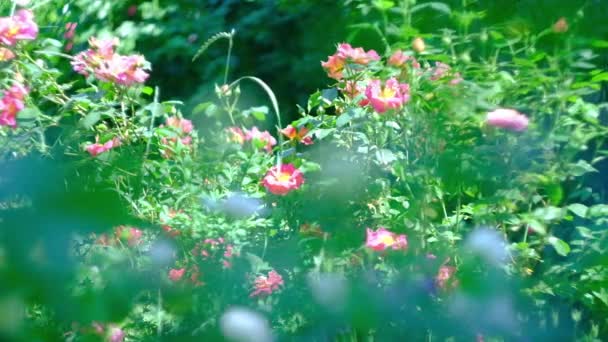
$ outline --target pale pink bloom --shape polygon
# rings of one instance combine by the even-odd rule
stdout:
[[[90,48],[75,55],[71,63],[74,70],[78,73],[87,76],[96,69],[102,67],[102,64],[112,59],[114,55],[114,47],[119,44],[119,40],[116,38],[99,40],[95,36],[88,39]]]
[[[224,253],[224,257],[229,258],[231,258],[233,255],[233,246],[231,245],[227,245]]]
[[[274,137],[267,131],[261,131],[255,126],[250,130],[245,130],[245,140],[251,140],[254,146],[258,148],[264,148],[268,153],[272,153],[272,147],[277,143]]]
[[[209,256],[209,254],[206,250],[202,250],[201,252],[201,256],[205,257],[205,258]]]
[[[102,335],[103,334],[105,329],[103,325],[103,324],[100,323],[96,321],[93,321],[91,324],[93,328],[94,332],[100,335]]]
[[[98,141],[99,137],[96,137],[96,143],[88,145],[85,149],[94,157],[102,153],[119,146],[121,145],[121,140],[117,136],[103,144],[98,143]]]
[[[143,56],[139,55],[123,56],[116,54],[110,59],[105,61],[99,66],[93,70],[95,75],[99,80],[118,84],[128,86],[138,83],[144,83],[149,76],[145,69],[147,69],[147,62]]]
[[[262,181],[262,183],[267,190],[272,193],[278,195],[285,195],[291,191],[300,188],[304,181],[303,175],[293,164],[282,164],[279,170],[278,166],[274,166],[267,172]]]
[[[463,81],[463,78],[462,78],[460,73],[456,73],[455,72],[454,77],[449,83],[451,85],[456,85]]]
[[[20,84],[15,84],[5,92],[0,102],[0,126],[8,126],[14,128],[18,125],[16,119],[18,113],[25,107],[24,100],[25,94],[26,96],[29,90]]]
[[[117,327],[115,327],[111,329],[110,340],[110,342],[123,342],[124,340],[125,334],[123,330]]]
[[[444,77],[449,71],[451,68],[450,66],[441,62],[436,62],[435,64],[435,68],[433,69],[433,73],[430,78],[432,80],[437,80]]]
[[[228,137],[228,141],[237,143],[241,145],[246,141],[246,137],[244,132],[243,132],[241,128],[237,127],[229,127],[228,129],[227,127]]]
[[[388,60],[388,64],[394,66],[398,67],[403,65],[409,58],[409,56],[405,55],[402,50],[397,50],[390,56]]]
[[[219,243],[223,244],[225,241],[226,240],[222,237],[220,237],[217,239]]]
[[[335,55],[331,55],[333,56],[328,56],[328,60],[324,62],[321,62],[322,67],[327,71],[329,77],[338,80],[342,79],[343,75],[343,70],[345,66],[345,60]]]
[[[451,266],[441,266],[435,279],[435,282],[439,288],[440,288],[444,289],[448,281],[452,278],[456,271],[456,268]]]
[[[500,108],[486,114],[486,124],[493,126],[502,128],[514,131],[523,131],[527,129],[529,123],[529,119],[524,115],[515,110],[511,109]]]
[[[175,129],[181,130],[181,132],[185,134],[189,134],[193,129],[193,125],[191,121],[183,118],[180,118],[176,116],[172,116],[172,117],[167,118],[166,123],[167,126],[177,128]]]
[[[20,40],[33,40],[37,37],[38,31],[38,25],[33,21],[34,15],[30,10],[22,9],[16,12],[14,16],[10,17],[4,17],[0,18],[0,42],[6,45],[11,46]]]
[[[289,125],[280,132],[290,140],[294,141],[298,141],[305,145],[312,145],[313,143],[312,137],[306,135],[309,131],[307,127],[302,127],[298,130],[295,126]]]
[[[222,260],[222,263],[223,267],[227,269],[232,267],[232,263],[231,262],[226,260]]]
[[[376,251],[383,251],[389,248],[396,250],[402,249],[403,250],[407,249],[408,243],[406,235],[398,235],[385,229],[384,227],[380,227],[375,231],[367,228],[366,233],[367,231],[366,242],[366,247],[370,248]]]
[[[363,65],[367,65],[370,61],[379,60],[380,56],[373,50],[366,51],[359,47],[354,49],[350,44],[342,43],[338,45],[337,51],[334,55],[328,56],[328,60],[324,62],[321,62],[322,67],[327,71],[329,77],[338,80],[342,79],[344,68],[347,62]]]
[[[338,45],[337,53],[336,55],[340,58],[356,64],[360,64],[364,65],[369,63],[371,61],[380,59],[380,57],[375,50],[369,50],[367,53],[362,47],[353,48],[349,43],[343,43]]]
[[[208,244],[212,244],[210,245],[214,246],[216,245],[219,244],[219,242],[213,239],[209,238],[208,238],[204,240],[204,243]]]
[[[400,67],[406,63],[407,61],[411,61],[412,67],[415,69],[419,69],[420,65],[418,61],[417,61],[415,57],[407,55],[400,50],[397,50],[389,57],[388,64],[396,67]]]
[[[138,83],[143,83],[148,77],[149,64],[142,55],[137,55],[123,56],[114,52],[114,48],[119,42],[117,38],[101,40],[93,37],[89,39],[90,48],[76,55],[71,62],[73,69],[80,74],[87,76],[92,72],[96,78],[102,81],[111,82],[122,85],[129,86]]]
[[[3,62],[8,61],[14,58],[15,56],[15,54],[9,49],[4,47],[0,47],[0,62]]]
[[[68,22],[65,27],[66,31],[64,34],[64,38],[68,40],[69,40],[73,39],[75,34],[75,30],[77,26],[77,23],[73,22]]]
[[[185,273],[185,268],[180,268],[182,269],[171,269],[169,272],[169,277],[172,281],[176,282],[180,280],[182,280],[181,279]]]
[[[410,97],[408,84],[401,84],[394,78],[389,78],[383,88],[380,80],[373,80],[368,83],[366,90],[366,96],[377,113],[383,113],[389,109],[398,109],[411,98]]]
[[[271,295],[274,291],[278,290],[280,286],[284,285],[283,277],[275,271],[273,270],[268,273],[268,276],[261,275],[256,278],[254,284],[254,291],[250,295],[250,297],[261,295]]]

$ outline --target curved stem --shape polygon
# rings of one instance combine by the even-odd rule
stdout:
[[[234,81],[229,85],[229,90],[237,85],[243,80],[248,79],[256,83],[265,91],[269,98],[273,107],[277,122],[277,134],[279,142],[279,154],[277,157],[277,164],[280,169],[281,162],[281,158],[283,150],[283,137],[281,131],[283,126],[281,120],[279,108],[277,99],[272,90],[265,82],[260,79],[256,77],[250,76],[243,76]]]
[[[223,84],[227,83],[230,65],[231,53],[233,45],[233,39],[235,31],[233,28],[230,33],[229,41],[229,45],[226,58],[225,68]]]

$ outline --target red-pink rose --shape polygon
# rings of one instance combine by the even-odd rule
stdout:
[[[254,291],[249,295],[252,297],[262,295],[269,295],[278,290],[280,286],[284,285],[283,277],[275,271],[273,270],[268,273],[268,276],[261,275],[256,278],[254,284]]]
[[[175,282],[179,281],[184,275],[185,273],[185,268],[180,268],[182,269],[172,269],[169,271],[169,275],[168,275],[171,280]]]
[[[367,232],[366,241],[366,247],[370,248],[376,251],[383,251],[389,248],[396,250],[402,249],[404,250],[408,248],[408,243],[406,235],[398,235],[385,229],[384,227],[380,227],[375,231],[368,228],[366,232]]]
[[[390,109],[396,109],[401,108],[402,105],[408,101],[410,97],[408,84],[399,83],[395,78],[391,78],[386,81],[383,88],[380,80],[374,80],[370,81],[366,88],[366,96],[369,101],[376,112],[383,113]]]
[[[299,189],[304,182],[303,174],[292,164],[282,164],[280,167],[274,166],[268,171],[262,181],[263,184],[269,192],[278,195],[285,195],[292,190]]]

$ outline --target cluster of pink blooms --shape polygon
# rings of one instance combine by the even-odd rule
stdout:
[[[27,95],[28,91],[25,87],[19,84],[15,84],[5,92],[0,102],[0,126],[7,126],[15,128],[17,126],[17,122],[16,118],[18,113],[25,107],[24,100],[25,95]]]
[[[64,39],[66,40],[65,51],[70,52],[73,47],[73,42],[75,35],[75,30],[77,26],[77,23],[73,22],[68,22],[65,27]]]
[[[99,143],[99,138],[97,135],[96,142],[88,145],[86,149],[89,154],[94,157],[100,154],[110,150],[122,145],[121,141],[119,137],[115,137],[111,139],[104,143]]]
[[[86,327],[78,327],[78,323],[75,322],[72,324],[73,330],[65,334],[65,336],[69,335],[73,335],[77,330],[81,334],[95,334],[101,337],[105,336],[107,341],[112,342],[123,342],[126,335],[122,329],[116,325],[112,324],[105,324],[95,321],[90,324],[90,326]]]
[[[463,80],[459,72],[452,75],[450,75],[451,66],[441,62],[436,62],[430,78],[432,80],[438,80],[450,76],[452,77],[448,84],[455,85],[459,83]]]
[[[247,141],[251,141],[253,146],[257,148],[266,150],[269,153],[271,153],[273,148],[277,143],[276,139],[267,131],[261,131],[255,126],[249,130],[245,128],[244,132],[240,127],[230,127],[227,129],[229,135],[228,140],[239,144],[243,144]]]
[[[344,43],[338,44],[337,52],[333,55],[329,56],[327,61],[321,63],[322,67],[328,72],[329,77],[339,80],[343,78],[343,72],[348,63],[351,63],[361,65],[367,65],[369,62],[379,60],[380,56],[373,50],[366,51],[362,48],[353,48],[350,44]]]
[[[193,130],[193,125],[191,121],[186,119],[175,116],[173,116],[166,119],[166,127],[171,127],[179,136],[170,138],[165,137],[161,138],[161,142],[163,145],[171,147],[179,140],[183,145],[189,146],[192,142],[192,138],[191,134]],[[170,158],[173,154],[170,149],[161,149],[161,155],[165,158]],[[161,127],[165,127],[165,125],[161,125]]]
[[[204,260],[213,260],[222,258],[222,266],[226,269],[231,268],[232,264],[231,260],[237,255],[233,245],[226,242],[224,238],[220,237],[216,239],[207,238],[201,243],[197,243],[191,251],[191,255],[197,260],[197,258],[201,258]],[[194,264],[189,270],[191,283],[195,286],[202,286],[204,283],[200,281],[201,272],[198,265]],[[174,283],[180,281],[187,272],[186,267],[169,269],[168,276]]]
[[[285,285],[282,276],[273,270],[266,275],[261,275],[255,278],[253,291],[250,295],[250,297],[261,296],[267,296],[278,290],[280,286]]]
[[[297,128],[292,125],[288,125],[287,127],[281,130],[281,133],[286,136],[290,140],[299,142],[305,145],[312,145],[313,143],[312,137],[306,134],[310,131],[305,127]]]
[[[88,77],[91,73],[99,80],[118,84],[128,86],[139,83],[143,83],[148,77],[149,64],[142,55],[133,55],[125,56],[115,53],[114,48],[118,45],[119,41],[117,38],[100,40],[92,36],[89,40],[90,48],[77,54],[73,59],[71,63],[74,71]]]
[[[515,110],[511,109],[500,108],[487,113],[486,120],[486,124],[497,127],[519,132],[526,130],[529,124],[529,119],[524,115]]]
[[[108,246],[116,245],[122,242],[122,241],[126,242],[128,246],[133,247],[139,245],[142,241],[143,233],[141,230],[134,227],[121,225],[114,229],[114,237],[112,238],[105,234],[100,235],[96,242],[101,245]]]
[[[367,227],[366,234],[366,241],[365,246],[373,250],[378,251],[383,251],[387,249],[398,250],[403,250],[407,249],[408,245],[407,237],[403,234],[399,235],[388,230],[383,227],[379,227],[375,232]]]
[[[30,10],[22,9],[17,11],[12,17],[0,17],[0,43],[11,47],[21,40],[34,40],[38,34],[38,25],[33,21],[34,17],[33,13]]]
[[[268,191],[276,195],[285,195],[291,191],[300,188],[304,182],[303,173],[292,164],[282,164],[279,166],[275,166],[271,167],[264,177],[262,183]]]

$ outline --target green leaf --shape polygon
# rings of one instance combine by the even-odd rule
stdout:
[[[389,164],[394,161],[398,159],[397,158],[394,153],[390,150],[386,149],[381,149],[376,152],[376,157],[377,161],[381,164]]]
[[[428,8],[432,9],[436,11],[441,12],[449,16],[451,16],[452,13],[450,7],[446,4],[439,2],[427,2],[429,3],[425,3],[414,6],[410,9],[411,13],[414,13],[420,10]]]
[[[608,205],[604,204],[599,204],[590,207],[587,213],[588,216],[593,218],[600,217],[607,217],[608,215]]]
[[[258,256],[251,253],[246,253],[245,257],[249,262],[251,266],[252,270],[253,273],[257,273],[264,270],[271,269],[270,265],[269,264],[265,262],[259,257]]]
[[[208,107],[214,103],[210,102],[204,102],[195,106],[192,111],[193,114],[197,114],[203,112],[205,112]]]
[[[29,108],[25,108],[18,113],[17,116],[19,120],[33,120],[39,116],[40,115],[40,111],[36,108],[27,107]]]
[[[338,97],[338,93],[337,89],[333,88],[329,88],[331,89],[325,89],[321,91],[321,96],[326,103],[329,104],[335,99]]]
[[[581,176],[587,173],[594,172],[598,172],[596,169],[587,162],[583,160],[579,160],[576,164],[570,164],[569,173],[574,176],[577,177]]]
[[[91,111],[93,112],[89,112],[80,122],[80,125],[84,128],[88,129],[90,128],[98,122],[101,118],[101,112],[95,111]]]
[[[591,82],[597,82],[608,81],[608,72],[605,72],[598,74],[593,77],[592,76]]]
[[[349,123],[354,117],[353,112],[351,111],[347,111],[339,116],[336,121],[336,126],[338,127],[342,127]]]
[[[154,89],[153,88],[148,86],[144,86],[141,91],[144,94],[148,95],[152,95],[154,91]]]
[[[261,121],[265,121],[267,115],[270,109],[266,106],[259,106],[257,107],[252,107],[249,109],[243,111],[242,114],[246,117],[253,116],[256,120]]]
[[[562,256],[567,256],[570,252],[570,247],[567,243],[560,239],[553,236],[548,238],[548,241],[553,247],[558,254]]]
[[[585,218],[588,210],[588,207],[582,204],[578,203],[576,203],[569,205],[567,208],[575,214],[580,217]]]
[[[608,41],[604,40],[593,40],[591,43],[592,46],[598,48],[608,48]]]
[[[533,214],[536,218],[540,220],[545,222],[550,221],[554,221],[563,218],[564,214],[565,214],[563,209],[561,208],[556,207],[552,206],[546,206],[548,207],[540,208],[536,209]]]
[[[335,130],[336,129],[318,129],[314,132],[314,137],[315,135],[316,139],[320,139],[320,140],[324,138]]]

